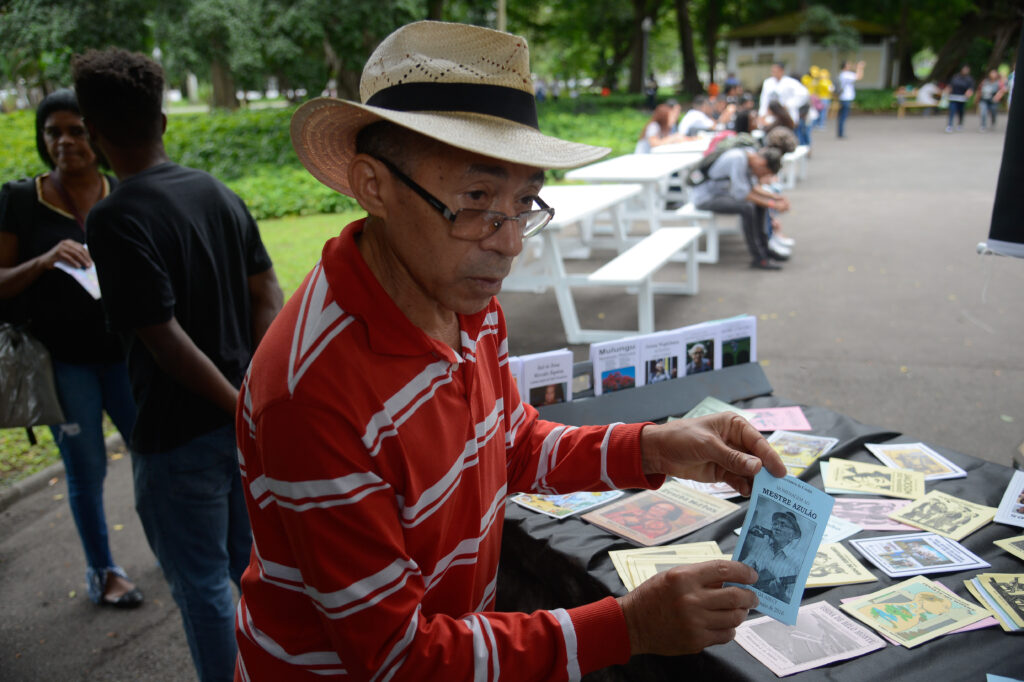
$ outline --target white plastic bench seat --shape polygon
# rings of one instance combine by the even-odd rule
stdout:
[[[783,188],[791,189],[795,186],[797,179],[804,180],[807,175],[807,160],[809,153],[809,146],[804,145],[800,145],[793,152],[789,152],[783,155],[782,162],[781,177]]]
[[[703,229],[705,248],[697,250],[696,257],[699,263],[717,263],[719,258],[719,234],[741,232],[738,222],[734,222],[731,226],[723,226],[718,223],[715,215],[712,211],[698,209],[691,201],[674,210],[664,213],[661,222],[669,224],[695,224]]]
[[[702,231],[696,227],[665,227],[646,237],[591,274],[566,276],[562,284],[554,287],[568,343],[588,343],[618,338],[637,333],[646,334],[654,331],[653,293],[695,294],[699,291],[696,251],[697,241]],[[638,330],[624,331],[581,329],[571,290],[572,287],[602,287],[607,286],[637,287],[638,305]],[[653,280],[654,273],[672,259],[673,255],[685,249],[689,252],[686,262],[686,280],[682,282],[657,282]]]

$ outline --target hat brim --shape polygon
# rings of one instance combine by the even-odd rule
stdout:
[[[292,118],[290,127],[292,144],[302,164],[323,184],[343,194],[351,195],[348,180],[348,166],[355,153],[355,137],[361,129],[373,122],[386,120],[452,146],[499,160],[545,169],[569,169],[596,161],[608,154],[611,149],[567,141],[545,135],[533,128],[489,115],[458,112],[406,112],[380,108],[335,98],[316,98],[305,103],[297,109]]]

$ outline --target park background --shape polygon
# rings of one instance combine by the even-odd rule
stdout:
[[[1013,62],[1021,28],[1021,7],[1011,0],[871,0],[817,4],[780,0],[751,3],[708,0],[598,0],[471,2],[448,0],[336,1],[308,0],[0,0],[0,141],[0,180],[15,179],[44,171],[34,147],[33,108],[46,93],[70,85],[70,57],[85,50],[113,45],[154,55],[165,67],[169,85],[167,148],[172,160],[213,173],[241,196],[257,218],[287,296],[318,258],[322,243],[358,214],[354,201],[322,186],[302,168],[290,145],[288,122],[295,107],[309,97],[325,93],[358,99],[358,77],[367,56],[383,37],[400,25],[423,17],[505,27],[530,39],[532,65],[548,96],[538,103],[541,129],[548,134],[612,148],[614,155],[630,152],[646,119],[643,74],[653,70],[661,86],[657,95],[686,101],[724,79],[731,37],[782,18],[791,38],[762,39],[766,54],[809,36],[839,57],[857,58],[882,26],[893,64],[882,72],[882,88],[860,88],[854,110],[861,115],[892,115],[896,108],[895,87],[931,80],[944,81],[965,62],[976,75],[995,67],[1005,74]],[[22,430],[0,430],[0,489],[58,460],[47,429],[39,428],[40,445],[29,447]],[[548,182],[560,181],[562,173],[552,171]],[[742,84],[756,92],[761,80]],[[767,75],[769,59],[758,64]]]

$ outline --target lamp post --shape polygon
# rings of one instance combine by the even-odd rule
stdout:
[[[646,82],[649,71],[648,64],[649,35],[653,25],[653,20],[648,15],[642,20],[641,27],[642,31],[641,82]]]

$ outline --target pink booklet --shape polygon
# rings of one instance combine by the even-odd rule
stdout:
[[[748,419],[759,431],[766,432],[779,430],[800,431],[809,431],[813,429],[799,406],[791,406],[787,407],[753,408],[743,408],[754,416]]]

